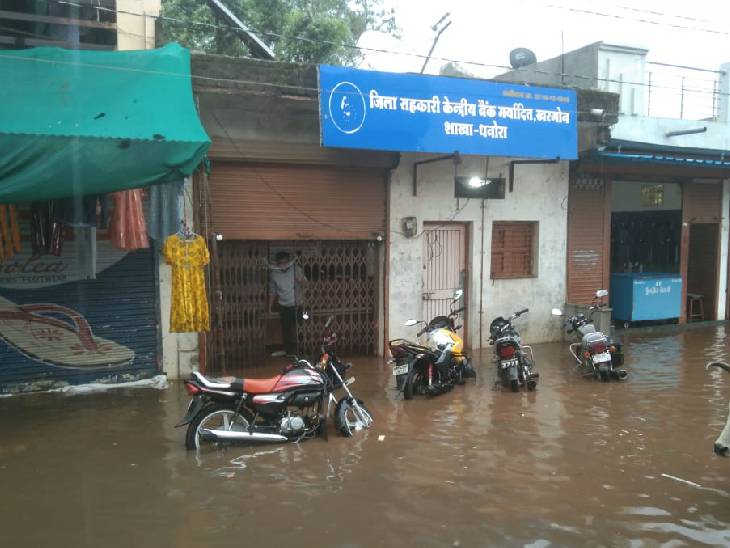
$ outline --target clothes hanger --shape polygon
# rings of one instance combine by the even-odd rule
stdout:
[[[180,238],[185,240],[189,240],[193,239],[199,235],[191,230],[186,221],[182,219],[181,223],[181,227],[177,234]]]

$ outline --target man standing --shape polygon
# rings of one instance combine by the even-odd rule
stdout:
[[[269,311],[273,306],[275,301],[278,301],[278,307],[280,318],[284,350],[274,352],[271,356],[295,355],[297,351],[297,337],[296,332],[298,309],[303,303],[304,286],[306,279],[301,268],[287,251],[280,251],[275,256],[275,265],[270,266],[269,297]]]

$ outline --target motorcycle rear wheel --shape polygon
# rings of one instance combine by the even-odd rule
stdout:
[[[407,400],[412,400],[415,394],[418,393],[418,387],[425,382],[424,375],[421,367],[412,366],[409,372],[403,387],[404,399]]]
[[[335,425],[340,434],[345,437],[351,437],[357,432],[369,427],[373,423],[372,415],[361,400],[357,400],[359,412],[355,407],[351,398],[343,398],[338,404],[335,414]]]
[[[223,445],[219,442],[207,442],[200,439],[200,431],[203,429],[217,429],[239,431],[243,431],[248,430],[250,423],[249,418],[243,416],[242,412],[237,415],[233,404],[212,404],[203,408],[188,426],[186,434],[185,445],[188,450],[199,450],[207,448],[219,448]]]

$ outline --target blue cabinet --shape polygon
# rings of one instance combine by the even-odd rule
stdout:
[[[627,321],[637,321],[671,319],[678,318],[681,312],[682,279],[678,274],[652,273],[633,273],[629,274],[612,274],[610,284],[610,303],[613,310],[612,319]]]

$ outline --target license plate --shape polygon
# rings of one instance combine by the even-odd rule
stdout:
[[[505,368],[517,366],[518,364],[518,360],[516,359],[513,359],[509,360],[504,360],[500,362],[500,364],[501,368]]]
[[[393,374],[394,376],[406,374],[408,373],[408,368],[409,368],[408,364],[402,364],[404,365],[397,366],[393,368]]]
[[[594,363],[602,363],[609,362],[611,361],[611,357],[610,353],[606,352],[602,353],[600,353],[592,355],[592,359]]]

